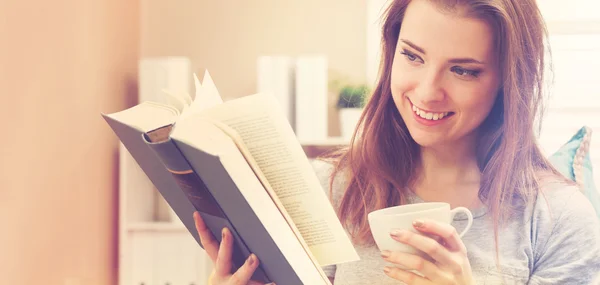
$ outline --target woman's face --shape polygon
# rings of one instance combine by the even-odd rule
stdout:
[[[422,147],[428,147],[445,144],[452,144],[474,138],[473,133],[490,112],[498,92],[500,72],[495,57],[493,32],[489,25],[482,20],[462,17],[455,14],[440,11],[434,4],[426,0],[413,0],[407,8],[401,28],[393,62],[391,78],[391,90],[394,101],[413,139]]]

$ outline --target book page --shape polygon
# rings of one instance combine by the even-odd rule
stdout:
[[[206,69],[203,79],[204,85],[200,83],[195,73],[193,74],[195,89],[195,95],[188,107],[180,116],[179,121],[183,120],[187,117],[194,114],[199,113],[204,110],[220,104],[223,102],[214,85],[212,78]]]
[[[218,202],[227,214],[233,226],[246,242],[253,245],[255,249],[263,249],[259,253],[268,260],[262,260],[266,264],[274,265],[272,261],[279,258],[283,255],[287,263],[298,273],[300,278],[307,281],[300,284],[327,284],[331,285],[323,271],[309,249],[303,241],[293,224],[278,200],[272,200],[273,194],[265,186],[262,180],[258,178],[255,170],[250,164],[247,157],[240,150],[240,146],[245,149],[242,142],[232,129],[223,124],[206,117],[196,115],[187,120],[182,121],[175,127],[171,137],[176,143],[194,170],[199,174],[204,173],[203,180]],[[275,244],[268,240],[267,234]],[[227,132],[223,132],[223,128],[227,128]],[[266,253],[275,254],[271,257]]]
[[[269,95],[259,94],[235,99],[203,111],[202,115],[222,123],[233,129],[241,138],[244,145],[274,191],[318,262],[322,266],[358,260],[358,256],[352,245],[314,171],[296,138],[293,131],[275,98]]]
[[[254,174],[268,194],[274,205],[279,211],[303,248],[313,264],[317,269],[323,280],[327,282],[327,284],[331,284],[321,267],[318,261],[312,252],[311,248],[309,247],[296,226],[293,220],[273,190],[265,176],[245,145],[242,138],[240,136],[235,130],[219,121],[211,120],[212,123],[223,131],[234,143],[252,170]],[[263,209],[254,209],[258,211]],[[274,228],[275,232],[280,232],[275,229]]]

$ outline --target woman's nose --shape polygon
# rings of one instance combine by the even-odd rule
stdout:
[[[426,74],[418,84],[416,90],[415,88],[415,93],[419,101],[424,102],[422,103],[441,101],[445,98],[445,93],[442,87],[441,77],[435,72],[430,72]]]

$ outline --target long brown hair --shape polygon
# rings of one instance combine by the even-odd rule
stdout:
[[[537,196],[539,187],[538,174],[542,172],[559,175],[542,154],[536,142],[536,133],[542,112],[543,86],[547,32],[541,15],[534,0],[430,0],[443,9],[453,12],[462,11],[464,16],[481,18],[491,26],[495,34],[496,51],[500,64],[502,85],[491,112],[479,128],[477,160],[482,175],[479,196],[493,219],[496,250],[498,254],[498,229],[514,210],[516,204],[531,203]],[[373,243],[366,215],[371,211],[391,206],[405,204],[407,187],[414,175],[420,158],[418,145],[412,138],[392,99],[390,84],[391,69],[403,17],[410,0],[394,0],[386,10],[382,32],[382,57],[376,86],[365,108],[349,147],[339,152],[335,156],[337,162],[332,177],[342,172],[349,175],[344,193],[338,206],[338,215],[356,243]],[[330,185],[331,192],[333,187],[333,178]]]

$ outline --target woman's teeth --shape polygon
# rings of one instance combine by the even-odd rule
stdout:
[[[413,105],[412,108],[415,113],[422,118],[429,120],[440,120],[447,116],[448,116],[449,112],[437,113],[426,112],[420,109]]]

